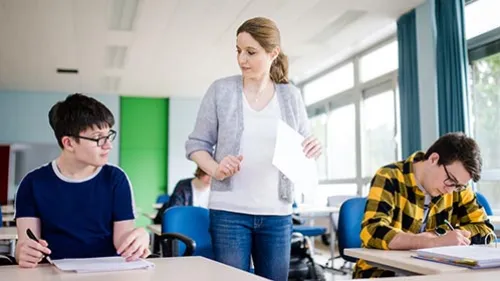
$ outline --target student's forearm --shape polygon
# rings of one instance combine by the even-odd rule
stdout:
[[[218,166],[218,164],[208,152],[204,151],[197,151],[193,153],[192,153],[190,157],[198,166],[199,167],[209,175],[213,177]]]
[[[430,233],[423,233],[417,234],[400,232],[395,235],[388,245],[390,250],[406,250],[426,248],[433,247],[434,245],[434,240],[435,236]]]
[[[128,220],[124,221],[114,222],[113,237],[113,243],[116,249],[118,249],[131,232],[135,229],[135,224],[134,220]]]

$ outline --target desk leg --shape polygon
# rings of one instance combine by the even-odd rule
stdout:
[[[329,214],[330,226],[330,252],[331,256],[329,262],[331,262],[331,266],[328,266],[328,261],[325,267],[327,269],[344,274],[344,275],[348,273],[344,271],[345,270],[335,268],[334,266],[335,256],[336,236],[335,225],[333,219],[333,214],[331,213]]]
[[[10,254],[12,257],[16,257],[15,256],[16,240],[12,239],[9,244],[10,244]]]

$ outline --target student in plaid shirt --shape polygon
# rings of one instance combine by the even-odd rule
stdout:
[[[471,179],[476,183],[480,178],[482,161],[479,148],[476,142],[462,133],[449,133],[440,138],[425,152],[416,152],[404,161],[397,162],[380,168],[372,180],[364,215],[360,237],[362,241],[362,247],[389,250],[402,250],[457,245],[484,244],[493,230],[484,209],[477,202],[474,191],[468,184]],[[358,260],[352,278],[388,277],[395,276],[394,272],[382,270],[371,266],[362,260]],[[451,223],[455,230],[449,229],[445,221]]]

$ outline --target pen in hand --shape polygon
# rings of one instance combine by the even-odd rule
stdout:
[[[33,240],[37,242],[38,244],[39,242],[39,241],[36,237],[31,230],[31,229],[28,228],[26,231],[28,237]],[[43,258],[47,258],[46,259],[50,264],[54,264],[53,263],[49,256],[44,254],[43,253]]]
[[[449,221],[445,219],[444,222],[449,228],[452,232],[453,231],[456,230],[454,228]]]

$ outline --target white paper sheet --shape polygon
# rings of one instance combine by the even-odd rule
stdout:
[[[303,151],[302,143],[305,138],[284,122],[280,120],[278,124],[275,149],[272,163],[276,167],[287,177],[294,183],[296,189],[306,192],[317,186],[318,179],[315,159],[308,159]]]
[[[104,272],[115,271],[119,271],[141,269],[145,269],[154,268],[154,264],[145,260],[140,259],[136,261],[127,262],[124,258],[118,256],[116,257],[93,258],[79,259],[69,259],[53,260],[54,265],[58,268],[63,271],[71,271],[79,273]]]

